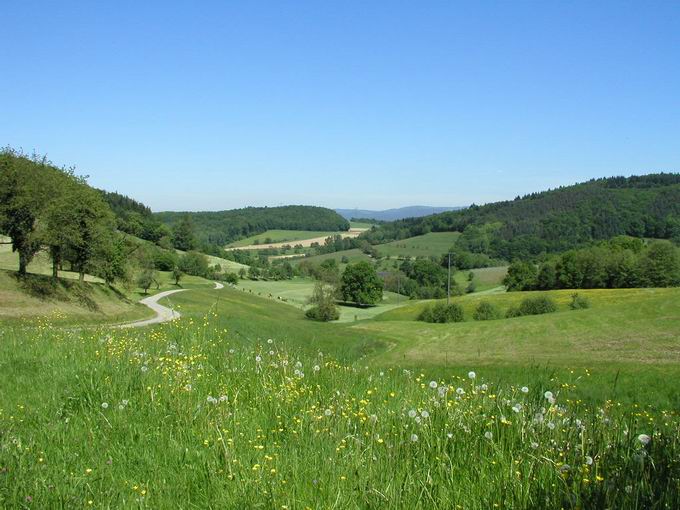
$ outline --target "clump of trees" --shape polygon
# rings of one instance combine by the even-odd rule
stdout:
[[[510,265],[504,284],[510,291],[530,290],[651,287],[666,287],[680,285],[680,254],[678,248],[666,241],[655,241],[647,244],[640,239],[621,236],[592,247],[569,251],[549,259],[538,265],[527,261],[515,261]]]
[[[537,315],[556,312],[557,306],[553,299],[547,296],[535,296],[533,297],[528,297],[521,301],[520,305],[517,307],[510,307],[506,313],[506,317],[509,318],[531,315]]]
[[[480,321],[489,320],[495,320],[503,318],[503,314],[501,310],[494,304],[488,301],[481,301],[477,306],[474,312],[473,316],[474,320]]]
[[[28,264],[40,250],[47,250],[51,258],[54,278],[66,263],[70,269],[79,273],[79,277],[82,282],[86,272],[102,277],[108,283],[126,276],[126,256],[124,244],[115,230],[115,216],[98,191],[88,186],[83,178],[76,176],[72,169],[59,169],[43,158],[30,157],[10,149],[3,149],[0,153],[0,230],[10,237],[13,251],[19,254],[18,275],[25,276]]]

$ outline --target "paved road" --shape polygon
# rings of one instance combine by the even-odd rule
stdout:
[[[187,290],[188,289],[178,289],[172,290],[164,291],[140,300],[140,303],[148,307],[156,312],[156,316],[150,319],[146,319],[123,324],[115,326],[118,328],[126,328],[141,327],[170,321],[180,317],[180,313],[158,303],[159,300],[173,294]]]

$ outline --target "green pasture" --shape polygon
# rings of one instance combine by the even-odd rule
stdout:
[[[440,256],[446,253],[455,243],[460,234],[459,232],[432,232],[426,234],[375,246],[375,247],[382,256],[401,257],[420,257]]]

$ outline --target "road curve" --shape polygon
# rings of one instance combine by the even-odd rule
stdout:
[[[149,325],[157,324],[174,320],[180,317],[180,313],[172,309],[158,303],[159,300],[173,294],[187,290],[188,289],[175,289],[161,292],[152,296],[147,297],[138,302],[148,307],[156,313],[156,316],[150,319],[145,319],[118,325],[114,327],[121,328],[130,328],[143,327]]]

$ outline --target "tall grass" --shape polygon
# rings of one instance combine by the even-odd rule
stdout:
[[[0,367],[3,377],[0,395],[0,507],[71,508],[254,508],[677,508],[680,503],[680,422],[676,415],[608,401],[592,409],[573,397],[574,387],[588,380],[586,371],[547,385],[532,382],[532,375],[504,386],[485,383],[484,373],[452,373],[436,379],[419,372],[338,363],[326,353],[297,350],[272,337],[246,346],[208,317],[141,331],[62,331],[51,328],[7,329],[0,336]]]

